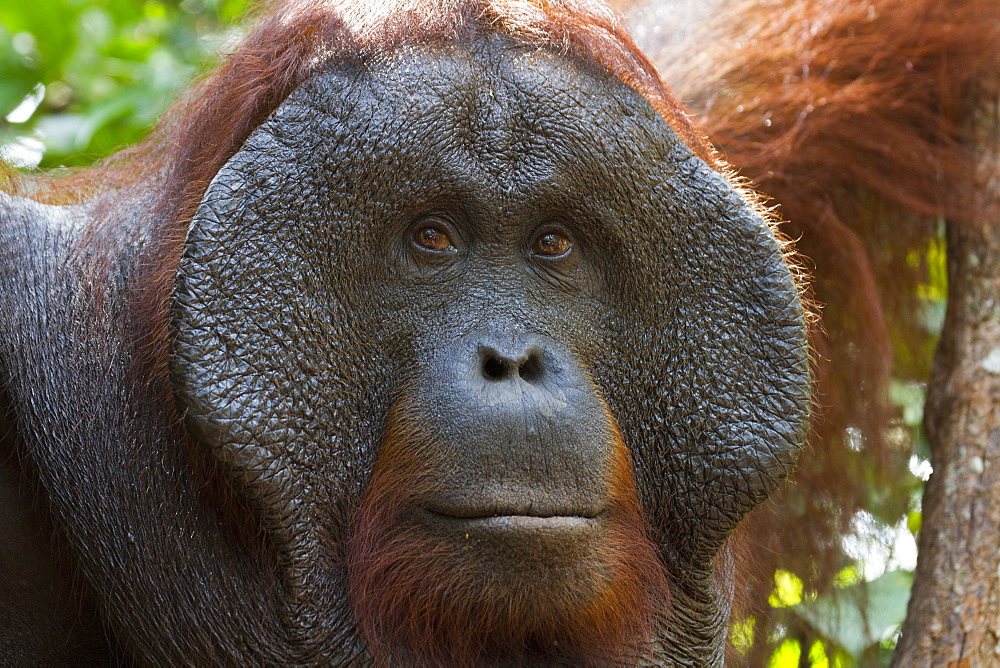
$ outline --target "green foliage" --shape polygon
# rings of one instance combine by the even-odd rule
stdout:
[[[803,658],[803,645],[800,641],[793,639],[787,639],[779,645],[767,664],[768,668],[797,668],[801,666],[809,666],[813,668],[842,668],[853,664],[841,654],[834,653],[831,660],[829,649],[822,641],[816,641],[810,644]]]
[[[804,602],[798,610],[800,616],[859,663],[870,665],[878,662],[883,643],[892,643],[905,617],[912,580],[912,573],[904,571],[891,571],[870,582],[860,582],[844,589],[838,597],[827,597]]]
[[[774,573],[774,579],[775,585],[769,600],[769,604],[774,608],[784,608],[798,605],[802,602],[804,589],[802,580],[792,573],[784,570],[779,570]]]
[[[141,138],[162,112],[211,56],[236,38],[230,24],[245,8],[246,0],[27,0],[0,3],[0,156],[21,167],[85,165]]]

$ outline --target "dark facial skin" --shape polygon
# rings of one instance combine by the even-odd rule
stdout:
[[[118,399],[139,416],[119,428],[137,442],[105,433],[107,455],[145,482],[181,490],[164,501],[140,498],[132,515],[163,514],[158,532],[86,526],[71,541],[100,596],[114,598],[113,622],[118,629],[137,629],[136,652],[155,662],[231,655],[242,661],[346,662],[376,656],[412,656],[404,638],[376,651],[359,627],[352,557],[374,558],[383,547],[358,547],[358,520],[382,512],[372,497],[373,474],[393,505],[383,532],[442,549],[441,577],[476,601],[522,590],[541,607],[519,607],[522,618],[591,603],[615,589],[617,531],[621,490],[630,488],[656,562],[671,581],[671,604],[651,603],[656,620],[645,663],[720,662],[729,594],[714,575],[717,555],[734,527],[788,474],[806,434],[809,380],[804,325],[796,290],[771,231],[726,181],[690,152],[639,94],[593,67],[498,37],[483,37],[471,45],[406,49],[366,64],[331,67],[296,90],[216,176],[193,219],[177,275],[171,311],[171,382],[195,451],[216,465],[265,539],[249,556],[218,519],[207,520],[203,493],[184,493],[184,449],[171,446],[170,429],[144,429],[141,387]],[[574,650],[542,645],[546,630],[528,632],[508,654],[483,639],[480,662],[574,662]],[[116,574],[100,560],[134,543],[145,557],[141,570]],[[50,386],[79,386],[55,361],[41,360],[32,376]],[[65,475],[64,452],[42,462],[43,476],[56,486]],[[54,511],[66,515],[91,492],[72,487]],[[35,417],[35,441],[43,442],[50,417]],[[93,428],[74,431],[73,439],[98,439]],[[127,353],[112,353],[112,366],[127,367]],[[164,569],[191,574],[190,580],[159,575]],[[160,623],[163,605],[178,609]],[[161,535],[185,536],[176,547]]]

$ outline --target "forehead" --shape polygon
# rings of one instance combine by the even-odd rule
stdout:
[[[399,161],[401,169],[436,163],[477,170],[508,179],[549,170],[581,172],[581,166],[598,166],[594,176],[608,177],[607,167],[625,164],[631,171],[647,171],[687,159],[692,155],[643,96],[596,66],[539,47],[518,45],[506,37],[484,36],[472,43],[446,46],[405,47],[362,64],[334,65],[310,79],[280,107],[276,119],[295,126],[298,133],[315,135],[317,151],[362,150],[368,156]]]

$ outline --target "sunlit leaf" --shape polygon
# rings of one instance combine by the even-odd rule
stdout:
[[[892,571],[869,583],[844,589],[835,596],[822,597],[812,601],[806,601],[795,610],[796,614],[857,659],[900,627],[904,618],[912,584],[912,573],[901,571]]]
[[[752,616],[740,620],[732,625],[729,636],[730,642],[735,650],[741,654],[746,654],[752,646],[753,642],[753,637],[756,620]]]
[[[784,570],[780,570],[775,572],[774,576],[775,586],[769,599],[769,602],[772,607],[779,608],[798,605],[803,599],[803,585],[802,580],[792,573]]]
[[[768,663],[768,668],[798,668],[801,655],[801,648],[799,642],[792,639],[790,639],[783,642],[772,655]]]

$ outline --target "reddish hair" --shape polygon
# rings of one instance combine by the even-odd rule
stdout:
[[[498,655],[515,659],[530,652],[558,648],[561,657],[578,665],[606,665],[637,662],[649,653],[669,614],[668,575],[648,534],[646,521],[637,496],[631,459],[620,433],[614,427],[607,533],[594,559],[594,568],[578,574],[580,579],[592,578],[588,592],[554,592],[543,584],[510,586],[480,563],[481,559],[407,524],[406,515],[416,507],[416,499],[434,484],[427,472],[437,461],[420,419],[428,412],[395,408],[390,417],[387,434],[357,514],[347,556],[348,586],[357,624],[375,660],[387,665],[474,666]]]
[[[984,102],[1000,96],[1000,31],[996,4],[974,0],[785,0],[763,3],[756,0],[731,0],[716,9],[716,19],[683,42],[666,46],[655,60],[676,94],[698,115],[699,121],[742,175],[775,200],[786,223],[781,227],[811,264],[815,299],[824,305],[823,328],[811,332],[817,360],[817,399],[811,447],[800,459],[794,486],[786,486],[769,510],[754,516],[755,557],[765,575],[756,598],[766,602],[775,568],[789,569],[805,579],[807,589],[828,587],[841,567],[839,541],[858,509],[882,504],[883,517],[905,513],[906,494],[870,499],[907,480],[908,443],[888,437],[897,415],[889,394],[891,377],[925,381],[936,334],[928,329],[919,286],[931,283],[927,256],[940,251],[940,221],[975,225],[975,165],[965,128]],[[767,636],[767,624],[757,624],[758,633]]]
[[[925,329],[916,301],[917,285],[927,280],[926,266],[913,260],[910,250],[924,254],[941,218],[964,223],[974,219],[974,163],[963,129],[985,99],[995,99],[1000,89],[1000,27],[994,6],[974,0],[878,0],[862,3],[846,0],[786,0],[778,4],[733,0],[688,50],[688,58],[663,57],[664,72],[684,100],[699,112],[701,122],[743,176],[776,200],[787,223],[783,227],[815,264],[815,290],[828,307],[824,317],[826,333],[815,338],[823,360],[839,365],[821,364],[824,422],[819,429],[828,437],[850,425],[860,429],[869,446],[878,446],[886,424],[885,390],[893,356],[888,330],[901,334],[909,349],[900,352],[925,356],[926,341],[905,336]],[[848,357],[844,347],[863,348]]]

